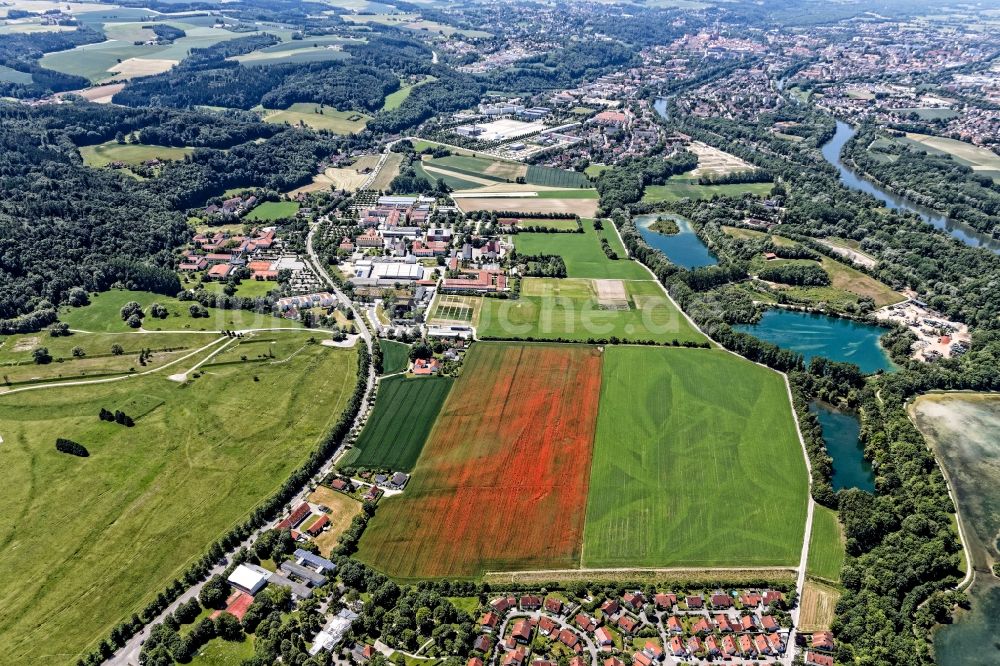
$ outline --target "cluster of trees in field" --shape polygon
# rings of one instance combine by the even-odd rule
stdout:
[[[705,174],[698,177],[698,183],[704,185],[736,184],[753,183],[766,183],[773,182],[773,176],[765,170],[761,169],[753,169],[749,170],[736,171],[724,174]]]
[[[867,148],[880,136],[873,126],[863,126],[845,147],[845,156],[851,159],[859,169],[892,190],[918,203],[943,212],[953,219],[961,221],[984,233],[1000,236],[1000,186],[988,174],[978,174],[970,167],[959,163],[949,155],[937,154],[898,142],[881,143],[872,149]]]
[[[672,176],[689,171],[697,166],[698,159],[696,154],[684,151],[665,159],[658,156],[634,158],[618,167],[604,170],[596,180],[595,185],[600,197],[602,211],[607,214],[616,209],[623,208],[639,202],[642,198],[647,185],[662,185]]]
[[[98,666],[155,618],[189,587],[206,579],[209,571],[231,550],[261,527],[275,518],[295,495],[324,464],[349,433],[350,427],[361,407],[371,361],[366,346],[361,346],[358,351],[357,380],[353,394],[340,418],[324,436],[307,460],[288,478],[276,492],[257,506],[246,520],[234,527],[210,545],[205,554],[192,563],[188,568],[140,612],[121,622],[113,628],[108,636],[100,641],[97,648],[79,661],[84,666]],[[302,630],[292,622],[286,627],[276,627],[271,614],[258,627],[254,650],[263,650],[272,657],[262,663],[271,663],[282,653],[284,641],[311,630],[310,637],[319,629],[319,625]],[[226,576],[240,563],[252,556],[243,548],[234,557]],[[243,630],[234,616],[224,622],[230,624],[235,621],[237,625],[225,627],[237,641]],[[160,661],[146,663],[169,664],[171,656],[168,648],[161,656]],[[307,602],[301,608],[310,613],[316,608]],[[275,639],[272,635],[271,630],[286,632]],[[296,663],[290,653],[288,663]],[[262,635],[261,627],[270,622]],[[217,579],[211,586],[221,585]]]
[[[99,417],[101,421],[111,422],[128,427],[133,427],[135,424],[133,419],[121,410],[117,410],[114,412],[102,407],[99,413]]]
[[[57,451],[79,457],[89,457],[89,452],[83,445],[71,440],[63,438],[57,438],[55,444]]]
[[[511,260],[526,266],[523,275],[527,277],[538,277],[563,278],[567,276],[567,271],[564,259],[560,255],[544,254],[530,255],[518,254]]]
[[[89,79],[79,76],[66,74],[39,66],[39,60],[47,53],[71,49],[77,46],[103,41],[104,37],[100,32],[87,27],[82,27],[75,30],[61,32],[13,33],[0,35],[0,65],[31,75],[31,83],[18,83],[0,80],[0,97],[30,98],[43,96],[52,93],[84,88],[90,85]]]
[[[781,265],[766,265],[757,273],[760,279],[767,281],[799,286],[825,286],[830,284],[830,277],[821,266],[814,264],[783,264]]]

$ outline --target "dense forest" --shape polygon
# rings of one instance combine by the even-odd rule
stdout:
[[[594,41],[590,42],[577,42],[555,50],[519,61],[515,67],[495,71],[483,79],[489,89],[519,92],[535,92],[570,87],[584,79],[591,79],[613,70],[620,70],[638,64],[640,58],[629,48],[619,43]]]
[[[54,307],[63,302],[72,286],[100,292],[116,284],[172,295],[181,289],[173,268],[174,250],[189,239],[190,231],[183,211],[231,187],[258,186],[283,192],[310,181],[318,163],[335,153],[347,151],[363,139],[322,136],[304,129],[272,128],[238,119],[222,119],[184,112],[134,110],[80,102],[72,105],[32,108],[0,102],[0,268],[0,331],[33,330],[52,322]],[[74,142],[83,139],[105,140],[122,131],[154,131],[166,143],[178,143],[192,120],[204,120],[220,143],[250,136],[263,141],[248,141],[223,150],[200,148],[185,160],[164,164],[158,177],[142,182],[113,171],[84,167]]]

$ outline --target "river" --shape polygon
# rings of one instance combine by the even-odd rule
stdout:
[[[840,182],[850,188],[870,194],[892,210],[909,211],[917,214],[922,219],[936,228],[946,231],[953,237],[970,246],[987,248],[1000,254],[1000,241],[980,232],[965,224],[950,219],[938,212],[918,205],[907,199],[886,190],[874,183],[860,176],[842,161],[841,154],[844,145],[857,133],[848,123],[836,120],[836,133],[831,140],[822,146],[821,151],[824,159],[838,169]]]
[[[1000,664],[1000,581],[990,571],[992,563],[1000,560],[1000,394],[949,393],[919,396],[910,406],[910,415],[930,444],[946,472],[960,512],[964,538],[975,570],[973,582],[968,591],[972,609],[959,613],[954,623],[938,629],[934,636],[935,660],[942,666],[983,666]]]

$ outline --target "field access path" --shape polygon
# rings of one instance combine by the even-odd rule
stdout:
[[[198,595],[205,582],[200,582],[186,590],[157,617],[133,637],[109,659],[105,663],[115,666],[138,666],[141,647],[152,625],[163,621],[167,615],[173,613],[181,604]],[[326,270],[313,249],[313,236],[316,228],[315,223],[310,229],[307,239],[308,260],[317,274],[333,292],[340,303],[351,310],[354,315],[354,323],[358,328],[360,340],[366,345],[370,356],[373,350],[373,338],[359,313],[352,302],[343,293]],[[311,485],[324,476],[332,469],[334,462],[342,452],[339,445],[317,474],[306,483],[286,506],[288,510],[306,500]],[[370,365],[361,407],[352,424],[352,431],[358,430],[367,418],[369,401],[376,384],[376,374],[374,368]],[[257,530],[243,542],[235,546],[222,561],[218,562],[208,573],[206,580],[217,574],[221,574],[228,565],[228,557],[243,547],[250,547],[259,534],[268,528],[264,527]]]

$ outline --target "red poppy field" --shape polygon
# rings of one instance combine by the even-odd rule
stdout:
[[[477,343],[469,352],[463,372],[450,393],[403,495],[384,499],[361,541],[359,558],[397,579],[440,577],[476,577],[489,570],[574,567],[579,565],[597,412],[601,388],[601,354],[594,347],[563,345]]]

